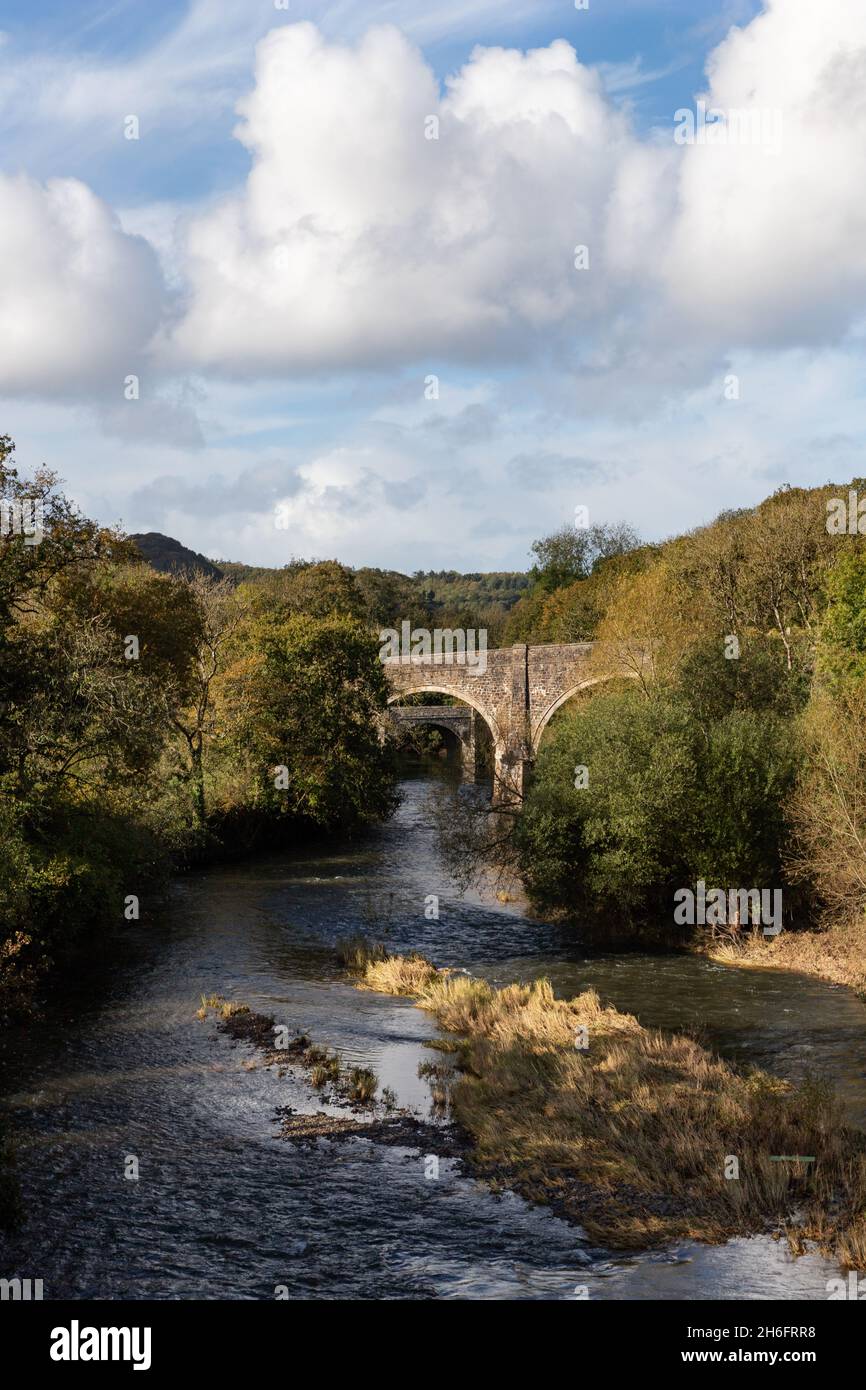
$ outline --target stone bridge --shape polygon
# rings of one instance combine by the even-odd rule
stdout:
[[[455,652],[429,656],[406,655],[383,662],[392,692],[389,705],[410,695],[429,692],[443,694],[464,701],[489,727],[494,753],[494,801],[508,801],[522,796],[526,776],[536,756],[543,732],[554,713],[572,696],[599,681],[619,677],[637,677],[646,657],[640,656],[636,662],[633,653],[614,654],[603,664],[593,657],[595,643],[520,645],[480,653],[477,666],[469,656],[464,663]],[[425,707],[414,706],[411,713],[416,722],[423,722]]]

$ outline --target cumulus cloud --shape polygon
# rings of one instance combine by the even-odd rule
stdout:
[[[623,158],[634,143],[625,120],[606,99],[599,79],[563,40],[530,52],[483,48],[441,89],[419,51],[393,26],[374,28],[354,47],[328,43],[311,23],[276,29],[258,45],[255,89],[241,105],[239,134],[254,162],[245,190],[191,223],[188,238],[189,311],[170,340],[177,362],[192,361],[215,370],[268,374],[404,362],[438,355],[465,360],[525,357],[563,327],[596,317],[611,297],[604,275],[574,269],[574,247],[580,243],[603,256],[603,215]]]
[[[780,113],[782,142],[774,152],[742,141],[676,146],[672,129],[641,140],[605,90],[599,70],[585,67],[563,39],[531,51],[481,47],[442,87],[415,44],[391,24],[372,28],[353,43],[333,41],[310,21],[275,27],[258,44],[254,87],[240,103],[237,135],[252,163],[243,187],[169,229],[165,205],[151,218],[140,208],[133,224],[158,240],[181,311],[174,319],[150,242],[127,234],[105,203],[78,180],[0,177],[0,329],[0,384],[7,391],[65,394],[133,370],[156,334],[159,370],[263,379],[424,363],[551,363],[585,383],[580,406],[646,391],[694,384],[729,347],[834,341],[856,323],[866,304],[866,204],[859,175],[866,132],[866,13],[860,0],[824,0],[819,21],[810,0],[768,0],[767,10],[726,38],[709,57],[706,105],[722,112]],[[684,345],[699,324],[701,341],[683,368]],[[574,252],[586,245],[589,269],[575,269]],[[211,11],[201,3],[193,11],[201,31]]]
[[[853,334],[866,308],[866,210],[862,174],[866,129],[866,13],[860,0],[775,0],[715,49],[707,68],[706,104],[722,111],[781,112],[781,145],[676,146],[670,127],[639,137],[601,80],[563,40],[535,50],[480,49],[442,85],[410,38],[387,25],[353,38],[366,14],[389,15],[386,0],[373,10],[352,6],[352,30],[290,23],[262,39],[237,133],[251,170],[234,192],[189,210],[137,205],[120,220],[83,182],[0,177],[0,390],[96,402],[100,436],[57,431],[27,456],[65,460],[77,447],[94,482],[81,503],[145,529],[157,525],[208,551],[278,561],[287,545],[298,552],[401,565],[456,564],[468,545],[477,564],[525,563],[527,538],[550,529],[585,501],[597,517],[624,515],[645,535],[666,533],[777,484],[857,471],[862,345]],[[218,109],[230,107],[249,51],[234,30],[225,40]],[[207,47],[179,101],[184,124],[208,82]],[[120,399],[123,378],[143,366],[142,400],[128,406]],[[123,72],[105,96],[101,115],[126,109]],[[67,98],[84,113],[101,84],[92,77]],[[431,404],[423,390],[427,372],[442,373],[442,398]],[[741,375],[741,399],[729,403],[722,392],[727,371]],[[206,403],[174,388],[201,373]],[[218,469],[200,460],[204,441],[220,448]],[[273,508],[284,503],[292,529],[274,530]],[[575,245],[589,247],[589,270],[574,269]],[[167,298],[155,252],[171,274]],[[329,373],[357,373],[336,387]],[[187,65],[178,53],[169,80]],[[424,138],[435,116],[439,139]]]
[[[582,65],[564,40],[536,50],[478,49],[442,91],[418,49],[390,25],[370,30],[354,47],[329,41],[309,22],[274,30],[258,45],[255,88],[242,104],[238,136],[252,155],[253,168],[244,190],[190,223],[187,244],[188,311],[169,343],[170,356],[218,372],[271,375],[431,360],[506,361],[553,355],[565,366],[578,357],[601,374],[636,350],[675,379],[683,337],[699,323],[709,344],[784,344],[834,340],[862,314],[866,296],[866,207],[861,178],[866,127],[866,12],[860,0],[825,0],[819,15],[810,0],[769,0],[767,10],[730,34],[710,55],[705,103],[723,116],[729,142],[675,146],[671,129],[641,141],[605,93],[599,73]],[[589,270],[575,270],[574,247],[588,247]],[[764,122],[764,135],[752,142],[750,121]],[[431,120],[438,122],[438,139],[426,139]]]
[[[163,286],[155,253],[143,239],[126,235],[109,207],[76,179],[53,179],[43,186],[24,176],[0,176],[0,390],[63,395],[85,388],[115,386],[120,400],[125,376],[138,371],[142,355],[162,315]]]
[[[768,0],[767,8],[745,27],[734,28],[709,58],[706,103],[726,116],[743,111],[763,120],[769,136],[778,118],[780,139],[685,147],[677,172],[677,212],[659,265],[668,298],[687,319],[700,321],[713,334],[751,343],[812,342],[839,337],[863,312],[866,295],[866,206],[863,151],[866,144],[866,9],[860,0]]]

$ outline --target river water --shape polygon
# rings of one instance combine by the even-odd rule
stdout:
[[[423,1155],[357,1140],[302,1149],[277,1138],[276,1106],[318,1109],[307,1084],[256,1066],[253,1054],[194,1018],[201,993],[220,992],[338,1049],[346,1061],[366,1065],[422,1116],[429,1115],[430,1091],[416,1073],[436,1026],[409,1002],[356,990],[335,961],[335,942],[360,931],[498,982],[549,975],[560,993],[589,986],[652,1026],[698,1026],[724,1054],[795,1077],[808,1070],[832,1073],[853,1121],[866,1125],[866,1017],[851,992],[798,975],[727,968],[690,956],[588,956],[572,934],[526,916],[516,905],[459,896],[436,849],[435,806],[462,793],[451,776],[430,771],[405,780],[399,814],[358,846],[303,851],[190,874],[176,881],[168,910],[148,925],[131,924],[107,947],[87,981],[24,1036],[6,1040],[1,1085],[17,1131],[28,1222],[22,1233],[0,1242],[0,1276],[42,1278],[46,1298],[272,1299],[278,1287],[292,1298],[601,1299],[827,1299],[826,1282],[839,1272],[814,1254],[793,1261],[783,1244],[761,1236],[716,1247],[682,1244],[658,1254],[624,1256],[593,1247],[576,1229],[513,1196],[496,1197],[441,1159],[438,1177],[428,1177]],[[424,901],[439,895],[439,921],[425,920]],[[138,1180],[123,1176],[130,1157],[138,1160]]]

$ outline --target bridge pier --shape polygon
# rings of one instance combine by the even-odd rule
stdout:
[[[497,746],[494,767],[493,803],[501,806],[522,801],[532,762],[530,732],[529,649],[526,644],[514,644],[511,649],[506,727],[508,731],[506,740]]]
[[[470,709],[466,731],[460,734],[461,748],[461,770],[463,780],[473,782],[477,779],[479,772],[479,758],[480,754],[477,722],[479,717],[474,709]]]
[[[492,804],[502,806],[518,803],[522,800],[533,763],[518,751],[503,749],[496,752],[494,767],[494,776],[492,796]]]

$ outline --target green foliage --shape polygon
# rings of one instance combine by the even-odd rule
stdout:
[[[556,721],[541,751],[518,832],[523,874],[533,898],[543,906],[585,911],[625,923],[654,908],[661,912],[673,886],[686,881],[687,852],[681,833],[689,818],[689,800],[694,787],[693,746],[687,714],[681,706],[644,700],[632,692],[613,696],[598,696]],[[578,790],[575,785],[577,767],[588,768],[588,786]]]
[[[353,571],[335,561],[315,562],[294,559],[280,569],[252,566],[220,559],[219,572],[234,585],[248,585],[253,598],[264,595],[262,610],[285,604],[287,610],[323,617],[334,611],[364,618],[373,628],[394,627],[407,620],[414,626],[487,628],[491,646],[499,639],[506,617],[530,589],[533,581],[527,573],[516,572],[462,573],[456,570],[416,571],[411,577],[396,571],[365,567]],[[166,543],[165,555],[158,546],[154,551],[155,568],[177,568],[169,563],[175,553],[181,554],[188,569],[201,558],[168,538],[156,538]],[[136,537],[139,544],[151,538]]]
[[[699,877],[718,887],[779,886],[785,829],[783,805],[796,777],[796,759],[790,725],[772,713],[737,708],[707,726],[700,722],[690,701],[679,695],[643,699],[637,692],[596,696],[556,721],[542,750],[517,834],[523,871],[531,894],[540,905],[585,914],[616,927],[671,923],[674,889],[694,884]],[[588,786],[575,787],[575,768],[588,768]]]
[[[80,801],[56,807],[52,815],[41,814],[36,829],[30,806],[6,800],[0,807],[0,921],[3,925],[0,946],[0,1013],[7,1016],[27,1006],[29,995],[49,969],[67,960],[80,944],[80,939],[124,922],[124,898],[131,893],[139,894],[168,869],[168,856],[152,829],[134,808],[101,810],[97,804]]]
[[[336,614],[359,618],[363,617],[365,612],[364,598],[351,570],[335,561],[323,561],[304,567],[291,577],[284,591],[284,601],[288,611],[323,618]]]
[[[700,878],[715,887],[781,887],[783,878],[783,850],[788,831],[785,806],[793,791],[800,762],[795,726],[770,713],[740,707],[709,726],[705,747],[699,742],[696,747],[696,769],[698,773],[691,810],[689,865],[691,883]]]
[[[532,590],[511,612],[504,635],[503,644],[519,641],[534,643],[567,643],[591,641],[604,614],[615,581],[622,575],[635,574],[644,570],[657,551],[655,547],[644,546],[632,551],[598,559],[589,575],[551,590],[540,580]]]
[[[376,641],[360,621],[335,614],[322,620],[296,614],[284,620],[267,619],[254,626],[250,636],[255,666],[234,691],[238,712],[233,735],[240,753],[260,768],[261,802],[276,813],[289,813],[317,826],[353,828],[386,815],[394,809],[394,775],[389,754],[377,735],[378,718],[385,710],[389,692]],[[274,771],[284,767],[287,787],[281,787]]]
[[[533,543],[531,549],[536,558],[536,564],[531,576],[546,593],[590,576],[598,562],[606,558],[625,554],[637,548],[640,543],[637,535],[625,522],[580,528],[576,526],[566,526],[551,535]]]
[[[866,676],[866,550],[860,541],[847,536],[827,577],[825,588],[827,602],[818,649],[818,670],[832,690],[838,690],[844,683],[860,681]]]
[[[244,823],[244,845],[304,828],[351,829],[391,812],[395,803],[390,755],[378,740],[377,721],[387,699],[376,636],[365,623],[365,599],[351,572],[335,562],[290,565],[255,590],[254,603],[229,581],[219,582],[201,565],[187,572],[174,545],[164,573],[155,571],[128,540],[79,516],[45,469],[25,482],[11,466],[12,442],[0,438],[0,497],[41,501],[45,532],[37,545],[16,534],[0,536],[0,1018],[24,1009],[45,973],[100,930],[123,925],[126,896],[148,897],[174,863],[223,850],[219,829]],[[275,790],[271,767],[286,763],[291,773],[287,790]]]
[[[683,697],[703,724],[708,725],[734,711],[747,709],[775,713],[782,718],[792,718],[803,710],[809,698],[809,684],[804,661],[798,662],[792,669],[788,668],[785,649],[775,636],[748,635],[739,642],[739,656],[725,656],[725,640],[721,635],[696,643],[684,659],[680,675]]]

